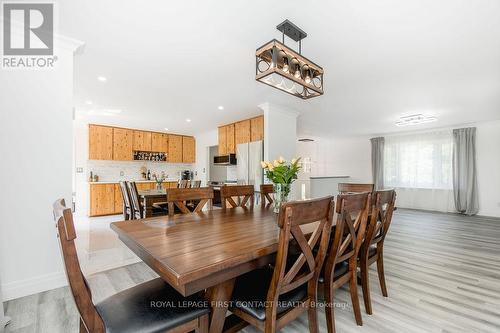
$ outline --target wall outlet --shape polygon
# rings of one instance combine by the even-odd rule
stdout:
[[[76,173],[83,173],[83,168],[81,167],[77,167],[76,169]]]

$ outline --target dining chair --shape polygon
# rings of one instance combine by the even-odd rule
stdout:
[[[119,184],[123,201],[123,216],[124,220],[131,220],[132,218],[132,208],[131,201],[128,188],[127,189],[127,185],[125,181],[120,181]]]
[[[278,216],[279,237],[277,253],[274,267],[268,266],[248,273],[237,278],[235,283],[230,310],[233,314],[266,333],[274,333],[298,317],[304,312],[308,310],[309,332],[318,333],[318,324],[316,304],[317,298],[318,277],[327,253],[335,205],[334,198],[330,197],[297,202],[289,202],[282,205]],[[290,259],[289,247],[292,239],[296,241],[300,254]],[[304,235],[303,227],[312,232],[308,238]],[[319,250],[313,252],[314,247]]]
[[[159,332],[186,333],[194,330],[198,333],[208,333],[209,310],[208,306],[199,295],[184,297],[160,278],[154,279],[125,290],[109,297],[98,303],[94,304],[92,298],[92,294],[87,281],[81,270],[75,244],[76,234],[71,209],[65,207],[64,198],[54,202],[53,210],[62,257],[70,289],[80,317],[80,333],[128,333],[139,332],[148,333]],[[173,304],[171,306],[152,306],[153,303]],[[196,304],[196,307],[192,305],[184,306],[188,304]]]
[[[374,192],[375,198],[370,220],[367,229],[365,239],[360,249],[359,256],[360,263],[361,281],[362,286],[364,303],[366,312],[371,315],[372,311],[369,283],[369,266],[376,262],[379,281],[383,296],[388,297],[387,289],[385,280],[383,258],[383,249],[384,241],[390,226],[395,206],[396,194],[395,190],[382,190]]]
[[[337,196],[336,209],[336,219],[335,230],[332,234],[333,239],[325,262],[324,272],[320,280],[323,284],[326,303],[325,310],[328,333],[335,333],[334,310],[334,291],[349,282],[349,287],[352,304],[357,325],[361,326],[362,322],[357,285],[357,278],[358,254],[364,238],[366,227],[368,214],[371,204],[371,193],[360,193],[358,194],[347,194]]]
[[[273,184],[261,184],[260,187],[260,193],[261,201],[261,205],[265,206],[269,204],[272,204],[274,200],[273,199],[271,195],[271,194],[275,192]],[[266,200],[267,198],[267,202],[266,204]]]
[[[201,184],[201,180],[191,180],[190,185],[191,188],[200,188]]]
[[[221,199],[222,205],[222,209],[228,208],[227,203],[232,207],[228,207],[230,208],[241,207],[247,207],[248,202],[250,204],[250,208],[254,206],[254,185],[226,185],[221,187],[220,192]],[[233,198],[237,197],[237,203]]]
[[[185,214],[193,212],[200,212],[208,202],[209,203],[214,197],[214,193],[212,188],[208,187],[204,188],[200,188],[170,189],[167,193],[168,211],[169,217],[174,215],[175,206],[179,209],[182,214]],[[197,203],[193,210],[188,209],[186,202],[190,202],[194,202],[198,202]],[[211,206],[209,204],[209,209]]]
[[[374,184],[368,184],[370,183],[365,184],[349,183],[339,183],[338,186],[338,192],[341,194],[356,193],[369,192],[373,192],[374,190]]]
[[[187,180],[182,179],[184,180],[179,180],[177,187],[178,188],[187,188],[190,186],[190,182],[191,181]]]
[[[140,202],[140,200],[136,184],[134,181],[129,181],[131,182],[126,182],[131,201],[131,205],[132,209],[131,219],[139,219],[143,218],[143,208]]]

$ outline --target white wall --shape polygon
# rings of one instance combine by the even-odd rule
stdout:
[[[2,186],[2,195],[0,213],[0,272],[4,299],[14,298],[65,285],[66,281],[59,251],[52,211],[52,203],[58,198],[64,198],[71,205],[72,181],[72,140],[73,54],[76,44],[57,50],[58,59],[56,68],[51,70],[28,70],[12,71],[0,70],[0,127],[0,152],[2,159],[0,166],[0,174]]]
[[[477,129],[476,150],[479,198],[479,215],[500,217],[500,121],[479,123],[476,125]]]
[[[305,178],[311,176],[349,176],[349,182],[372,182],[371,165],[371,148],[368,137],[325,138],[314,137],[315,142],[297,142],[297,155],[303,158],[310,157],[312,162],[311,170],[311,174],[301,174],[301,178]]]

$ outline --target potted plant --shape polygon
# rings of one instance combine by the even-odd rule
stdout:
[[[278,213],[282,203],[287,202],[290,195],[291,185],[297,178],[298,173],[301,167],[299,163],[300,158],[293,159],[289,162],[282,157],[272,162],[264,161],[261,162],[262,168],[264,169],[266,177],[274,184],[274,212]]]

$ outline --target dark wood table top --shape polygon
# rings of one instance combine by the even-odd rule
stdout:
[[[165,280],[185,296],[215,285],[267,264],[273,261],[277,250],[279,229],[277,225],[277,216],[270,207],[266,208],[258,206],[254,208],[238,208],[172,216],[163,216],[131,221],[113,222],[111,227],[123,242]],[[315,225],[308,225],[312,232]]]

